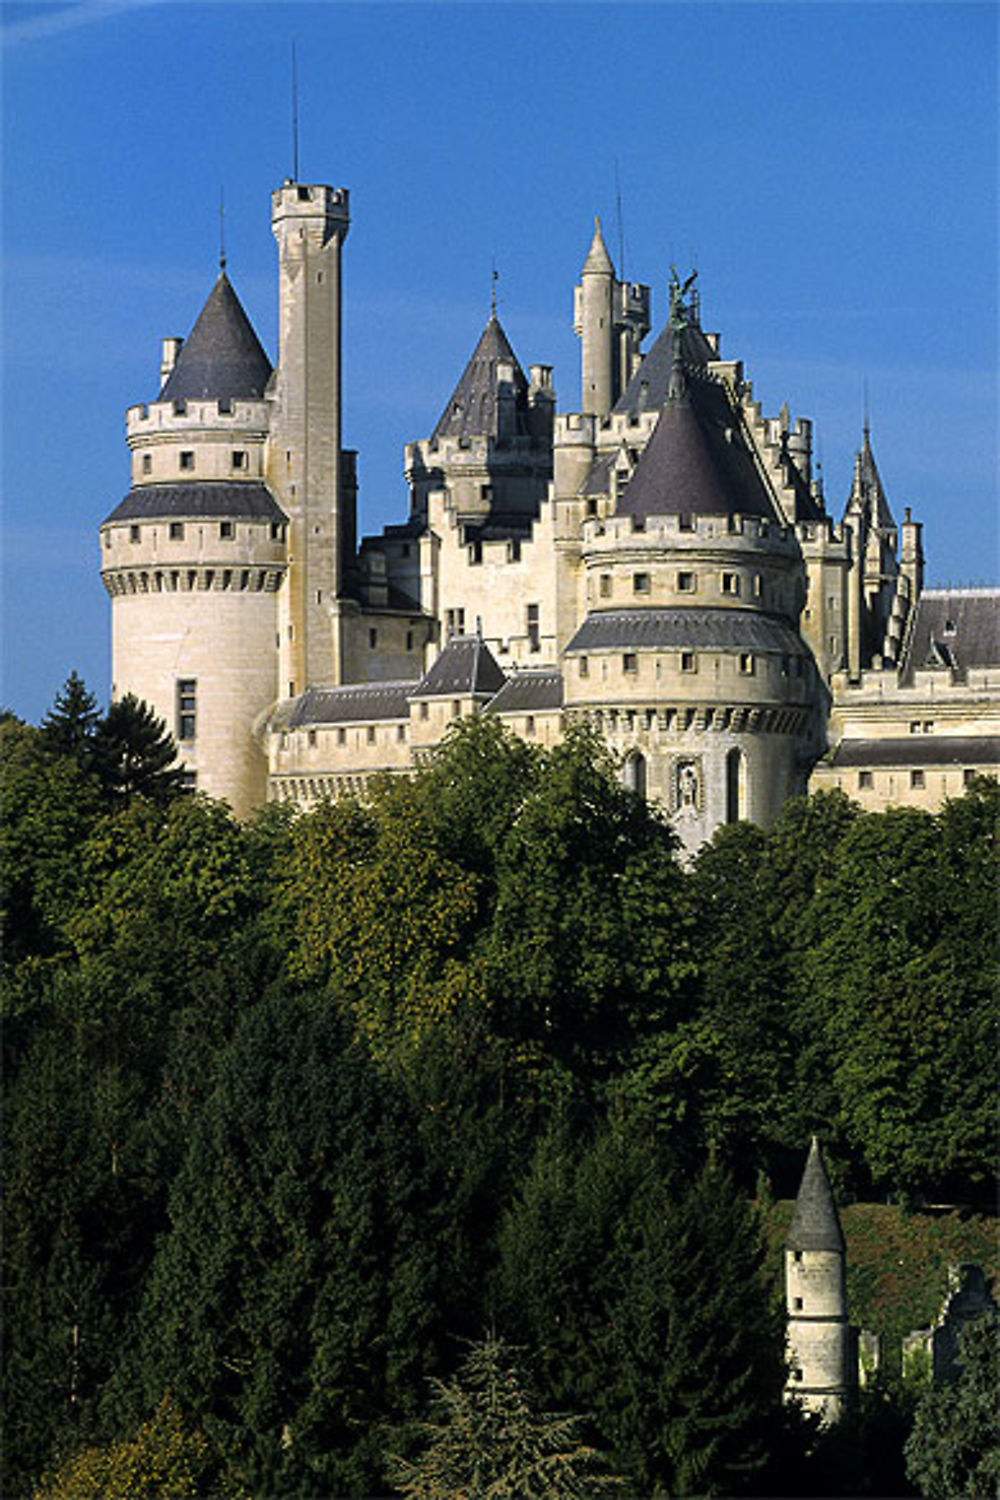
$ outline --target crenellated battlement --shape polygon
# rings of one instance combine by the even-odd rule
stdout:
[[[583,524],[584,556],[606,552],[620,552],[625,545],[641,551],[670,550],[696,550],[707,543],[730,552],[765,553],[791,558],[798,554],[794,528],[755,516],[683,516],[673,515],[642,517],[627,515],[613,515],[606,518],[587,518]]]
[[[266,438],[269,424],[269,403],[264,400],[216,400],[193,401],[139,403],[126,410],[126,433],[129,444],[175,434],[187,434],[197,431],[216,431],[223,435],[233,432],[245,431],[262,441]]]

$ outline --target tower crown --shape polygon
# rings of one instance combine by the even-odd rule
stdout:
[[[786,1242],[786,1249],[793,1251],[828,1251],[844,1253],[845,1243],[830,1184],[821,1155],[817,1138],[813,1136]]]
[[[289,230],[296,222],[302,229],[307,225],[321,228],[323,244],[337,233],[342,241],[349,227],[349,191],[345,188],[334,188],[324,184],[312,185],[299,183],[287,178],[280,188],[272,192],[272,226],[276,234],[281,229]]]

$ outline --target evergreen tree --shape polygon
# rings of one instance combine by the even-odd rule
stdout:
[[[518,1367],[514,1350],[492,1334],[472,1347],[451,1382],[432,1380],[437,1420],[423,1425],[426,1447],[416,1461],[395,1460],[389,1470],[395,1486],[407,1500],[593,1500],[619,1493],[620,1481],[607,1475],[595,1450],[579,1441],[580,1419],[539,1411]]]
[[[177,754],[176,747],[164,724],[148,705],[130,693],[113,703],[97,726],[94,744],[95,764],[106,794],[114,804],[126,804],[135,797],[142,797],[162,804],[177,795],[183,788],[183,770],[174,764]]]
[[[985,1313],[965,1327],[959,1338],[958,1360],[950,1378],[928,1387],[918,1403],[912,1432],[905,1445],[908,1476],[929,1500],[995,1500],[1000,1494],[1000,1416],[996,1396],[1000,1385],[1000,1323],[995,1315]]]
[[[74,669],[70,674],[40,726],[40,742],[44,750],[52,753],[70,755],[86,770],[92,765],[96,732],[101,718],[95,697],[88,691],[83,681]]]

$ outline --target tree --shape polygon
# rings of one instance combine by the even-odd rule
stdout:
[[[84,682],[74,670],[70,674],[40,726],[40,743],[45,751],[72,756],[84,770],[92,766],[96,732],[101,718],[95,697],[88,691]]]
[[[493,1334],[471,1347],[452,1381],[432,1380],[438,1420],[423,1424],[426,1447],[415,1461],[396,1459],[389,1468],[393,1483],[408,1500],[572,1500],[594,1500],[619,1492],[620,1481],[603,1472],[599,1454],[579,1440],[580,1419],[539,1411],[518,1367],[515,1351]]]
[[[220,1460],[202,1431],[186,1423],[178,1406],[168,1394],[132,1438],[100,1447],[87,1447],[61,1464],[53,1473],[45,1475],[32,1500],[191,1500],[197,1496],[211,1496],[213,1500],[251,1500],[242,1480]]]
[[[964,1328],[959,1338],[958,1359],[952,1377],[927,1388],[917,1405],[912,1432],[905,1445],[908,1477],[917,1484],[920,1493],[934,1500],[983,1500],[1000,1495],[1000,1423],[997,1406],[997,1392],[1000,1381],[1000,1323],[995,1315],[985,1313]]]
[[[112,704],[97,727],[94,742],[95,764],[105,792],[112,802],[126,804],[136,796],[158,803],[167,802],[183,789],[183,770],[174,764],[177,756],[176,747],[164,724],[148,705],[130,693]]]
[[[712,1495],[751,1491],[768,1457],[768,1436],[777,1423],[784,1377],[782,1314],[763,1271],[763,1251],[756,1216],[726,1175],[710,1164],[691,1183],[676,1173],[664,1151],[622,1118],[601,1132],[582,1150],[567,1132],[556,1132],[541,1143],[532,1171],[500,1230],[496,1312],[505,1330],[534,1351],[545,1400],[589,1412],[597,1444],[610,1450],[614,1465],[639,1494]]]

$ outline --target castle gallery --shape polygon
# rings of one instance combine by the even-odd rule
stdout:
[[[408,518],[358,541],[355,454],[341,446],[341,258],[350,223],[347,191],[287,180],[271,197],[278,252],[280,319],[278,362],[273,368],[222,268],[189,337],[164,340],[158,395],[126,413],[132,487],[101,527],[102,575],[113,604],[113,696],[132,692],[150,703],[175,735],[190,784],[246,814],[269,798],[302,806],[362,788],[376,772],[407,773],[431,752],[457,718],[484,712],[540,746],[556,743],[572,723],[589,723],[615,753],[625,783],[667,810],[686,849],[694,850],[721,824],[745,818],[769,826],[790,795],[839,786],[870,810],[897,803],[934,808],[1000,759],[1000,590],[924,590],[921,524],[906,509],[898,522],[883,487],[866,426],[839,520],[829,513],[813,467],[811,422],[762,412],[739,360],[724,357],[718,334],[703,331],[694,281],[671,280],[668,323],[650,342],[650,287],[620,281],[597,225],[575,291],[575,328],[581,342],[582,411],[558,412],[548,365],[521,366],[493,310],[430,435],[407,446]]]

